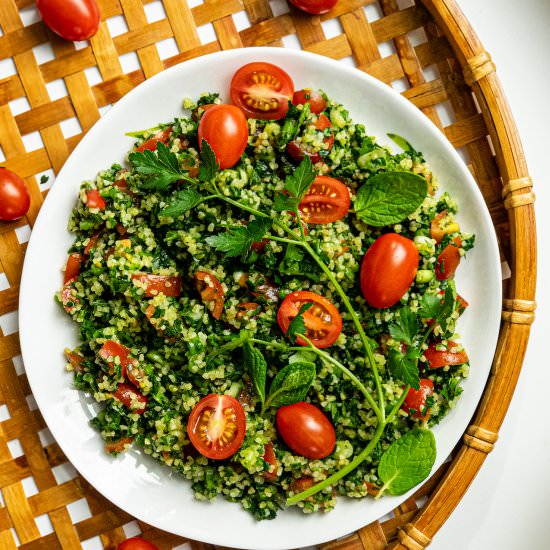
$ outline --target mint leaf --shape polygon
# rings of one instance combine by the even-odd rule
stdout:
[[[159,212],[159,216],[176,218],[202,202],[203,196],[194,189],[192,188],[188,188],[179,191],[175,194],[173,199],[169,205]]]
[[[419,328],[417,316],[413,313],[409,307],[406,306],[398,310],[395,322],[389,326],[389,331],[393,339],[412,345],[414,339],[418,332]]]
[[[315,378],[316,372],[315,364],[307,362],[294,362],[281,370],[276,376],[271,384],[269,396],[266,401],[265,408],[270,406],[277,407],[293,404],[304,400]]]
[[[213,151],[209,143],[204,139],[202,139],[201,146],[200,160],[198,177],[200,181],[205,182],[211,181],[219,170],[219,164]]]
[[[265,391],[267,371],[267,363],[262,353],[256,348],[251,345],[247,340],[244,345],[243,355],[245,366],[252,378],[253,384],[257,394],[263,406],[265,400]]]
[[[223,233],[206,238],[206,242],[216,250],[224,253],[229,257],[244,256],[249,250],[251,245],[255,242],[261,241],[266,233],[272,225],[272,220],[269,218],[261,218],[249,222],[248,226],[240,226],[229,229],[226,233]]]
[[[354,206],[357,216],[364,222],[372,226],[379,227],[400,222],[415,211],[423,202],[427,194],[427,181],[421,176],[407,172],[397,172],[380,173],[370,177],[358,191]]]
[[[294,344],[296,340],[296,336],[301,334],[305,334],[306,332],[305,322],[303,316],[304,313],[314,305],[311,301],[310,303],[306,303],[301,306],[299,311],[295,318],[291,322],[286,332],[286,335],[293,344]]]
[[[140,186],[146,189],[164,190],[172,183],[182,180],[194,181],[185,175],[180,168],[178,160],[176,155],[170,151],[166,145],[159,141],[156,146],[156,153],[147,149],[142,152],[134,152],[130,153],[128,159],[137,173],[145,177]]]
[[[285,190],[299,203],[305,195],[311,186],[316,176],[316,174],[309,156],[305,156],[294,172],[288,176],[285,181]]]
[[[418,362],[420,357],[419,353],[415,348],[409,347],[405,353],[403,353],[397,350],[390,350],[388,354],[388,365],[393,377],[418,390],[420,386]]]
[[[406,139],[401,136],[397,134],[391,133],[387,133],[387,136],[406,152],[417,153],[417,152],[414,148]]]
[[[390,445],[382,456],[378,468],[378,475],[384,484],[378,496],[386,491],[393,495],[401,495],[409,490],[427,478],[430,473],[436,458],[436,444],[434,435],[430,430],[417,428],[408,432]]]

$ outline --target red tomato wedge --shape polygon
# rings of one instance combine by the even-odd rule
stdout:
[[[98,190],[94,189],[87,191],[87,206],[91,209],[96,208],[101,210],[105,209],[106,204],[105,201]]]
[[[64,284],[67,284],[73,280],[78,278],[80,271],[81,265],[84,259],[82,255],[78,253],[73,253],[69,255],[65,269],[64,276]]]
[[[360,274],[360,283],[363,296],[372,307],[379,308],[386,308],[392,306],[400,300],[412,284],[418,268],[419,258],[419,253],[413,241],[395,233],[387,233],[378,238],[367,251],[362,262]]]
[[[27,186],[25,182],[19,175],[12,171],[5,168],[0,167],[0,220],[9,221],[15,220],[20,218],[26,214],[30,206],[30,194]]]
[[[326,101],[320,92],[307,88],[295,92],[292,99],[292,103],[295,105],[300,105],[309,104],[310,108],[310,112],[315,114],[319,114],[325,110],[326,106]]]
[[[418,390],[410,388],[401,409],[408,413],[409,413],[411,408],[415,411],[411,417],[424,420],[429,420],[429,410],[423,415],[423,411],[426,405],[426,400],[433,392],[434,385],[432,379],[420,379],[420,386]]]
[[[133,367],[137,365],[137,359],[130,357],[130,349],[123,345],[113,340],[107,340],[103,345],[98,352],[98,356],[104,360],[109,365],[111,374],[114,373],[114,362],[117,356],[118,357],[121,365],[121,376],[126,379],[128,367]]]
[[[37,0],[36,4],[44,23],[54,32],[66,40],[75,41],[81,41],[89,38],[96,34],[100,23],[100,14],[96,0]]]
[[[236,399],[228,395],[210,394],[198,402],[193,409],[188,419],[187,432],[189,438],[194,447],[204,456],[216,460],[226,459],[236,453],[242,445],[246,430],[246,419],[243,407]]]
[[[154,297],[162,293],[166,296],[175,297],[181,295],[182,281],[180,276],[167,276],[142,273],[137,273],[132,275],[132,282],[147,286],[145,286],[145,295],[149,297]]]
[[[278,120],[284,118],[288,109],[288,103],[292,98],[294,91],[294,85],[290,76],[284,71],[275,65],[264,62],[254,62],[243,66],[236,72],[231,81],[230,90],[232,102],[244,112],[247,117],[265,120]]]
[[[286,335],[289,325],[298,313],[302,305],[310,303],[314,305],[304,312],[303,316],[305,324],[306,330],[305,336],[318,348],[324,348],[329,347],[335,343],[339,336],[342,330],[342,318],[336,307],[326,298],[313,292],[307,291],[296,291],[287,295],[280,306],[277,317],[280,328]],[[305,341],[298,336],[296,341],[300,345],[308,345]]]
[[[454,342],[449,340],[447,343],[447,349],[443,350],[438,350],[437,347],[441,344],[440,342],[432,343],[429,347],[423,354],[429,364],[429,368],[433,369],[453,365],[459,365],[468,362],[468,355],[464,350],[458,351],[461,348]]]
[[[136,150],[138,152],[142,152],[146,150],[155,151],[158,142],[161,142],[166,145],[171,135],[172,129],[171,127],[168,127],[158,132],[153,136],[141,144]]]
[[[334,222],[341,219],[347,214],[350,204],[350,194],[346,185],[333,178],[325,176],[317,176],[307,193],[300,203],[299,208],[302,218],[306,223],[315,224],[325,224]]]
[[[207,272],[199,271],[194,275],[195,282],[195,286],[200,295],[202,300],[206,304],[212,315],[217,320],[219,320],[224,307],[225,299],[225,293],[221,284],[215,276]]]
[[[300,142],[296,141],[291,141],[287,146],[287,153],[297,161],[301,161],[307,155],[310,159],[312,163],[322,162],[322,156],[319,150],[314,150]],[[314,124],[316,130],[324,132],[327,128],[332,128],[330,121],[324,114],[320,114],[317,120]],[[334,141],[334,137],[331,131],[329,136],[325,135],[323,139],[323,146],[322,150],[328,152],[332,149]]]
[[[248,318],[254,318],[258,314],[261,307],[258,303],[252,302],[247,302],[237,305],[238,312],[237,313],[237,318],[241,319]]]
[[[459,250],[462,244],[460,237],[455,237],[452,243],[448,244],[439,255],[437,261],[435,269],[436,278],[439,280],[446,280],[453,277],[461,259],[460,250]]]
[[[269,469],[263,472],[263,476],[266,481],[273,482],[277,481],[277,475],[278,465],[275,453],[273,447],[272,443],[269,443],[264,446],[264,453],[263,460],[268,463]]]
[[[142,414],[146,409],[148,398],[141,393],[135,386],[124,383],[120,383],[113,397],[119,401],[134,413]]]

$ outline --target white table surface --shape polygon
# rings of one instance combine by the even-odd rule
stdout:
[[[493,59],[516,121],[523,144],[537,199],[535,204],[538,228],[539,254],[536,322],[533,328],[522,373],[513,399],[496,445],[461,503],[436,536],[429,548],[435,550],[546,550],[550,548],[550,470],[549,389],[548,330],[550,326],[550,259],[547,240],[550,235],[550,192],[546,162],[549,156],[550,108],[550,72],[549,68],[550,42],[550,2],[546,0],[456,0],[462,9]]]

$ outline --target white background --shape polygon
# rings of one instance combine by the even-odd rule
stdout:
[[[529,169],[535,185],[539,248],[537,312],[523,369],[512,403],[500,432],[500,438],[463,500],[450,518],[435,537],[430,550],[547,550],[550,545],[550,430],[548,330],[550,326],[550,263],[548,252],[550,193],[547,163],[550,149],[550,2],[546,0],[457,0],[493,59],[516,121],[526,154]]]

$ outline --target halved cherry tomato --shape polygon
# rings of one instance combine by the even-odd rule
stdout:
[[[149,297],[154,297],[162,293],[166,296],[170,296],[175,297],[180,295],[182,284],[181,276],[167,276],[144,273],[137,273],[132,275],[132,282],[137,283],[146,284],[145,291],[145,295]]]
[[[155,151],[157,146],[158,141],[163,143],[163,145],[167,143],[171,135],[172,131],[172,127],[168,127],[163,130],[158,131],[155,135],[148,139],[139,146],[136,150],[138,152],[142,152],[146,150]]]
[[[77,279],[80,273],[80,270],[83,259],[84,259],[82,255],[78,253],[73,253],[69,255],[65,269],[64,276],[64,284],[68,284],[70,282],[74,279]]]
[[[317,224],[325,224],[334,222],[341,219],[347,214],[350,204],[350,194],[346,185],[333,178],[325,176],[317,176],[307,193],[300,203],[299,208],[302,218],[306,223]]]
[[[423,411],[426,405],[426,400],[433,392],[434,385],[432,379],[420,379],[420,386],[418,390],[410,388],[401,409],[408,413],[409,413],[411,408],[415,411],[412,417],[417,419],[428,420],[430,412],[429,410],[423,415]]]
[[[75,41],[80,41],[85,40],[95,35],[98,29],[100,21],[100,13],[97,5],[96,0],[37,0],[36,4],[44,23],[54,32],[66,40]]]
[[[213,106],[204,113],[199,123],[198,130],[198,136],[199,146],[202,151],[202,143],[203,139],[209,144],[213,151],[219,164],[221,169],[231,168],[239,161],[246,147],[248,140],[248,125],[245,117],[242,111],[235,106],[222,104]]]
[[[311,89],[307,88],[295,92],[292,99],[292,103],[295,105],[300,105],[309,104],[310,108],[310,112],[315,114],[319,114],[325,110],[326,106],[326,101],[321,93]]]
[[[279,433],[286,444],[296,453],[309,459],[323,459],[333,452],[336,441],[335,430],[327,416],[318,408],[310,403],[300,402],[281,407],[277,410],[276,422]]]
[[[150,542],[145,540],[140,537],[133,537],[122,542],[118,545],[117,550],[159,550],[157,546]]]
[[[449,243],[443,250],[438,257],[435,269],[436,278],[439,280],[445,280],[452,278],[460,262],[461,256],[459,250],[462,244],[460,237],[455,237],[452,243]]]
[[[292,79],[287,73],[275,65],[264,62],[254,62],[243,66],[235,74],[231,82],[230,91],[232,102],[241,109],[247,117],[265,120],[278,120],[284,118],[288,109],[288,101],[293,97],[294,87]]]
[[[123,404],[134,413],[141,414],[145,412],[148,401],[148,398],[141,393],[135,386],[124,383],[120,383],[117,388],[117,389],[112,396]]]
[[[73,352],[68,349],[65,349],[65,354],[69,362],[73,368],[75,372],[82,372],[84,368],[83,365],[84,357],[77,353]]]
[[[105,209],[106,204],[105,201],[97,189],[87,190],[87,206],[91,209],[96,208],[101,210]]]
[[[194,447],[205,457],[217,460],[225,459],[236,453],[241,446],[245,436],[246,428],[246,420],[243,407],[236,399],[228,395],[210,394],[197,403],[190,414],[187,427],[187,434]]]
[[[26,214],[30,205],[30,194],[27,186],[24,180],[18,175],[10,170],[0,167],[0,220],[10,221],[18,219]]]
[[[322,156],[318,150],[312,150],[309,146],[297,141],[291,141],[287,146],[287,151],[295,160],[300,161],[307,155],[310,159],[312,163],[322,162]],[[323,131],[328,128],[332,128],[330,121],[324,114],[320,114],[317,120],[314,124],[315,129],[319,131]],[[328,152],[332,149],[334,141],[334,136],[331,131],[330,135],[324,137],[322,150]]]
[[[336,4],[338,0],[289,0],[292,4],[303,11],[307,13],[314,14],[323,14],[328,12]]]
[[[277,475],[278,465],[275,453],[273,447],[272,443],[269,443],[264,446],[264,453],[263,460],[269,464],[269,469],[263,472],[263,476],[266,481],[273,482],[277,481]]]
[[[133,437],[127,437],[111,442],[107,442],[104,444],[104,448],[107,453],[119,453],[124,451],[133,443],[134,439]]]
[[[286,335],[289,325],[298,313],[302,305],[310,303],[314,305],[306,310],[303,314],[306,330],[305,336],[318,348],[325,348],[334,344],[338,338],[342,330],[342,318],[336,307],[326,298],[316,293],[308,291],[296,291],[287,295],[280,306],[277,317],[280,328]],[[308,345],[305,341],[298,336],[296,342],[300,345]]]
[[[460,231],[460,227],[457,222],[449,223],[443,227],[442,226],[443,221],[448,214],[447,210],[444,210],[435,216],[431,223],[430,230],[430,236],[439,244],[446,234],[449,234]]]
[[[463,350],[458,352],[459,346],[454,342],[449,340],[447,343],[447,349],[443,350],[439,350],[436,348],[442,344],[440,342],[432,343],[429,347],[423,354],[428,362],[429,364],[429,368],[433,369],[451,365],[459,365],[468,362],[468,354]]]
[[[362,262],[360,274],[360,283],[363,296],[372,307],[379,308],[386,308],[392,306],[400,300],[412,284],[418,268],[419,258],[419,253],[413,241],[395,233],[389,233],[383,235],[376,240],[367,251]]]
[[[207,272],[199,271],[194,275],[195,282],[195,286],[212,315],[218,321],[224,308],[225,298],[225,294],[222,286],[215,276]]]

